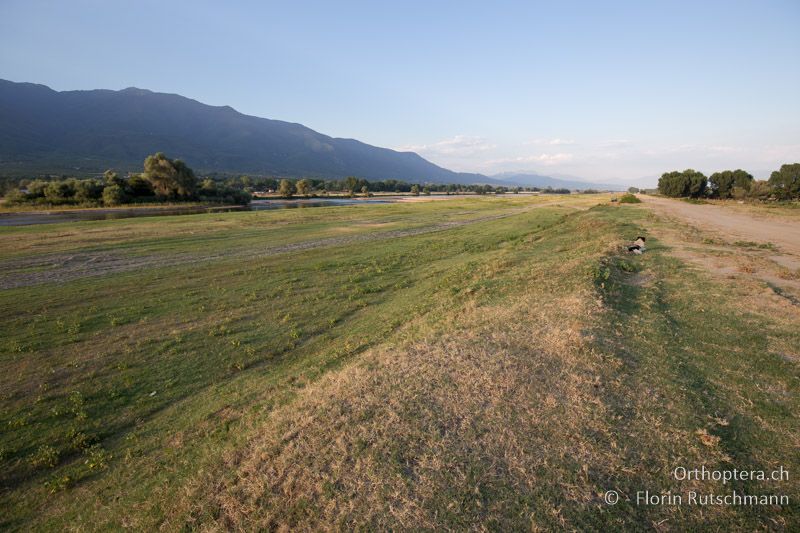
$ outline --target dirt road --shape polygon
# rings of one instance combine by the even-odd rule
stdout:
[[[782,252],[800,256],[800,223],[790,220],[782,220],[775,218],[762,218],[732,211],[726,207],[707,204],[691,204],[683,201],[644,195],[639,195],[640,199],[648,206],[659,214],[674,217],[704,229],[720,232],[730,240],[754,241],[760,243],[771,243],[779,247]]]

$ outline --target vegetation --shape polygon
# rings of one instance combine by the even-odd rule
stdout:
[[[772,173],[769,179],[768,183],[776,197],[783,199],[796,199],[800,198],[800,163],[784,164],[779,170]]]
[[[675,197],[684,197],[697,198],[705,195],[708,179],[701,173],[692,169],[688,169],[682,172],[678,171],[670,172],[663,174],[659,180],[658,187],[659,191],[666,196]]]
[[[633,194],[631,193],[627,193],[623,195],[619,198],[619,203],[641,203],[641,200]]]
[[[780,508],[636,506],[635,491],[728,490],[720,483],[701,487],[674,480],[669,473],[678,465],[799,470],[797,453],[800,373],[789,357],[800,349],[795,308],[761,297],[764,287],[714,278],[685,266],[657,238],[671,227],[640,208],[593,207],[601,197],[508,196],[501,201],[480,198],[336,208],[229,213],[0,228],[4,282],[32,281],[0,291],[0,424],[1,528],[33,530],[282,529],[451,529],[526,530],[647,528],[659,523],[686,530],[796,529],[800,517],[797,505]],[[783,485],[748,481],[734,485],[741,492],[796,493],[794,478]],[[650,251],[641,257],[624,256],[621,244],[647,233]],[[604,506],[602,497],[611,487],[624,495],[616,506]]]
[[[95,179],[78,179],[74,178],[43,180],[20,180],[21,188],[11,189],[6,195],[6,204],[11,205],[25,205],[50,206],[77,205],[89,207],[104,205],[108,206],[135,203],[196,201],[241,204],[250,203],[250,194],[243,190],[216,184],[213,180],[205,179],[201,184],[190,167],[180,160],[170,160],[162,152],[146,157],[143,173],[122,179],[112,170],[105,171],[102,181]]]
[[[664,196],[691,198],[718,198],[722,199],[733,198],[739,200],[749,199],[760,200],[800,200],[800,163],[782,165],[780,169],[772,173],[768,181],[755,180],[751,174],[741,169],[716,172],[707,179],[702,173],[689,169],[682,172],[676,171],[663,174],[658,183],[658,192]]]
[[[283,179],[280,183],[278,190],[278,192],[282,197],[286,198],[290,198],[294,195],[295,191],[295,187],[291,181],[287,179]]]
[[[732,198],[734,187],[744,191],[749,191],[754,180],[752,175],[741,169],[731,171],[729,170],[715,173],[710,176],[710,196],[723,199]]]

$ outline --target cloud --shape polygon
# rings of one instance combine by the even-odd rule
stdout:
[[[465,135],[457,135],[451,138],[442,140],[431,144],[411,145],[397,148],[398,151],[409,151],[416,152],[424,156],[459,156],[463,157],[470,156],[495,149],[496,145],[489,143],[485,138]]]
[[[570,153],[555,153],[551,154],[545,153],[540,154],[497,159],[487,161],[483,164],[487,167],[497,167],[506,166],[510,164],[524,165],[525,164],[537,164],[547,166],[551,166],[556,165],[570,161],[575,157]]]
[[[568,139],[554,138],[552,139],[536,139],[523,143],[524,145],[551,146],[573,145],[576,144],[574,140]]]
[[[603,148],[624,148],[632,146],[633,142],[629,140],[625,139],[610,139],[598,143],[598,147]]]

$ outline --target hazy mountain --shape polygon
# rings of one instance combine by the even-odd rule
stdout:
[[[492,179],[510,182],[525,186],[544,188],[549,187],[556,188],[579,189],[616,190],[626,189],[628,187],[617,184],[606,184],[583,181],[576,178],[566,179],[552,177],[531,173],[522,173],[506,172],[491,176]]]
[[[351,139],[333,138],[298,124],[245,115],[227,106],[210,106],[182,96],[132,88],[122,90],[56,91],[41,85],[0,80],[0,173],[92,173],[111,168],[121,171],[139,171],[146,155],[160,151],[173,158],[180,158],[200,172],[248,173],[262,175],[338,178],[353,175],[369,179],[397,179],[420,182],[492,183],[490,179],[479,174],[456,173],[433,164],[413,152],[401,152],[373,146]]]

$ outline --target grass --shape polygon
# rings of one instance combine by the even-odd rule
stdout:
[[[619,203],[628,203],[632,204],[641,203],[641,200],[633,194],[629,193],[625,193],[619,200]]]
[[[104,253],[125,258],[180,255],[186,262],[1,291],[0,461],[3,470],[0,527],[7,529],[303,528],[370,529],[552,529],[665,528],[790,529],[798,524],[797,484],[742,483],[737,489],[793,494],[793,506],[781,508],[679,508],[638,506],[630,500],[638,490],[687,490],[668,473],[677,466],[798,469],[798,369],[789,357],[800,349],[791,303],[766,301],[754,306],[750,288],[720,282],[686,267],[648,232],[659,227],[643,208],[591,207],[602,197],[544,198],[510,196],[440,202],[151,218],[0,229],[0,244],[9,262]],[[371,238],[271,254],[234,256],[237,252],[357,235]],[[623,243],[648,233],[648,254],[623,256]],[[439,231],[383,239],[379,235],[453,222],[463,223]],[[606,506],[601,497],[612,488],[624,495],[618,505]]]

